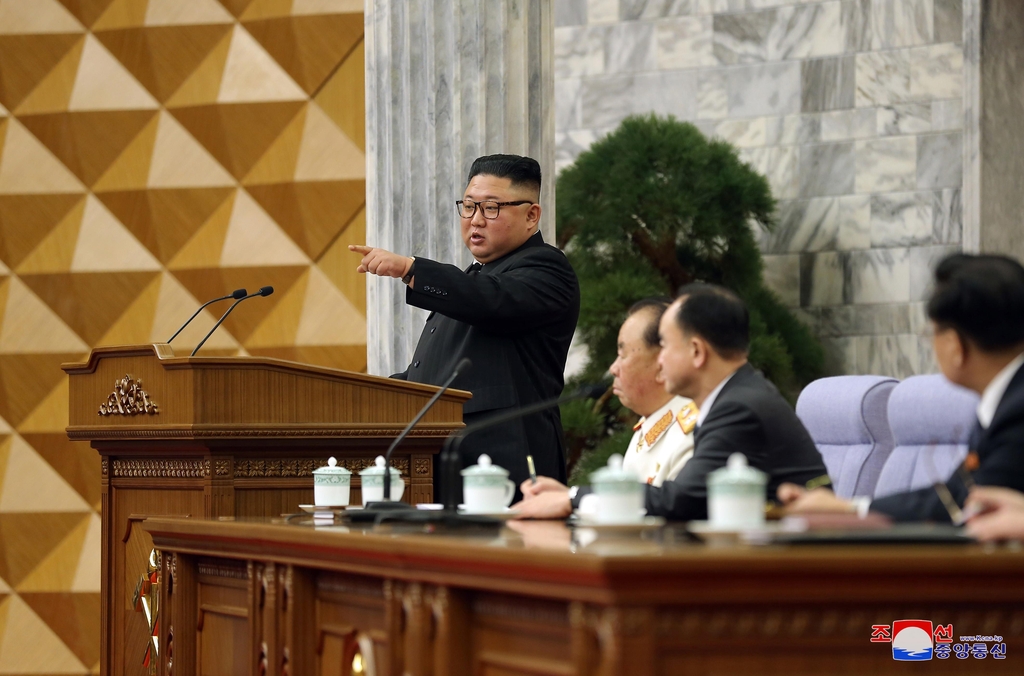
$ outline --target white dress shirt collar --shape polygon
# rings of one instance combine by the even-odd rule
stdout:
[[[706,398],[700,407],[700,409],[696,423],[697,428],[703,424],[717,397],[725,385],[735,374],[735,371],[719,383]]]
[[[992,380],[985,389],[977,408],[977,417],[981,427],[987,429],[991,423],[1008,386],[1016,373],[1024,362],[1024,352],[1002,369]]]

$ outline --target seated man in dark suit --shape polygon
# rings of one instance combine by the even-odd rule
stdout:
[[[742,451],[750,465],[768,474],[769,496],[784,481],[805,485],[829,484],[824,463],[811,438],[779,391],[746,361],[749,342],[749,312],[740,298],[722,287],[696,283],[683,288],[678,299],[664,312],[659,329],[662,348],[659,358],[666,391],[693,399],[699,408],[693,456],[674,479],[658,487],[646,486],[646,513],[681,520],[707,519],[706,480],[708,473],[725,465],[730,454]],[[551,518],[567,517],[584,489],[573,491],[553,479],[539,478],[535,485],[525,481],[521,488],[526,498],[516,506],[524,517]]]
[[[934,352],[941,370],[950,381],[979,393],[981,397],[977,412],[978,424],[971,436],[971,452],[965,465],[945,482],[949,493],[959,506],[964,504],[970,483],[1024,490],[1024,368],[1024,266],[1005,256],[954,254],[941,261],[935,271],[935,287],[927,306],[928,315],[932,323]],[[937,488],[931,487],[872,500],[845,501],[826,490],[807,491],[798,486],[783,486],[777,495],[791,513],[877,511],[900,521],[924,520],[951,522],[950,510],[944,505]],[[974,472],[964,481],[970,468]]]
[[[463,406],[463,420],[468,426],[509,410],[557,397],[564,389],[563,372],[579,312],[580,295],[577,277],[563,252],[544,241],[540,231],[541,168],[535,159],[513,155],[493,155],[478,158],[471,166],[464,195],[455,204],[464,243],[476,262],[465,271],[454,265],[365,246],[348,247],[363,256],[357,271],[401,280],[407,285],[406,304],[430,311],[411,361],[405,370],[391,377],[436,385],[444,384],[461,358],[469,358],[473,365],[459,374],[452,387],[472,391],[473,397]],[[553,476],[565,477],[565,454],[559,409],[555,407],[469,435],[460,448],[463,466],[475,465],[480,454],[486,453],[517,482],[528,477],[527,456],[532,453],[537,469]]]

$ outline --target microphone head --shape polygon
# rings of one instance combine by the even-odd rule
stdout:
[[[230,297],[236,300],[240,299],[248,295],[246,289],[241,288],[233,291],[230,295]]]
[[[468,358],[464,358],[459,361],[455,367],[454,372],[457,373],[462,373],[468,369],[472,366],[472,361]]]
[[[271,286],[265,286],[259,289],[257,293],[261,296],[268,296],[274,293],[274,288]]]

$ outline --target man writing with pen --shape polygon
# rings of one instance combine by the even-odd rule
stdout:
[[[473,397],[462,407],[467,427],[495,415],[557,397],[564,388],[563,371],[579,312],[580,295],[577,278],[562,251],[544,242],[539,229],[541,174],[539,164],[533,159],[508,154],[479,157],[472,165],[464,195],[454,203],[464,243],[476,261],[466,270],[444,263],[367,246],[349,246],[363,257],[357,271],[400,280],[407,285],[406,304],[430,311],[410,365],[392,377],[436,385],[443,384],[461,358],[469,358],[473,365],[458,376],[452,387],[473,392]],[[460,446],[462,467],[471,466],[485,452],[496,465],[506,468],[517,485],[528,478],[527,455],[532,454],[540,473],[565,479],[565,452],[559,411],[556,407],[490,427],[468,436]]]

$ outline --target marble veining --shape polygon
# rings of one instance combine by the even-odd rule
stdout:
[[[845,251],[860,249],[868,249],[871,245],[871,195],[846,195],[837,198],[838,217],[836,244],[837,249]]]
[[[841,195],[854,193],[855,168],[853,143],[832,143],[802,146],[800,158],[800,195],[806,197],[830,195]]]
[[[619,18],[623,21],[629,21],[645,19],[653,19],[672,16],[687,15],[692,13],[694,2],[690,0],[619,0]]]
[[[656,22],[655,36],[656,44],[656,59],[657,67],[663,69],[674,69],[716,66],[718,62],[714,53],[713,40],[713,16],[686,16]]]
[[[775,253],[809,251],[820,251],[834,249],[837,237],[838,221],[838,205],[836,199],[827,197],[804,200],[793,200],[780,203],[778,210],[778,224],[773,232],[762,234],[762,245],[765,250]]]
[[[872,0],[871,15],[872,45],[873,49],[888,49],[926,44],[932,41],[934,25],[932,0]]]
[[[764,280],[767,286],[778,294],[783,303],[789,306],[796,306],[801,304],[800,293],[800,254],[789,254],[785,255],[765,255],[764,260]]]
[[[841,305],[844,299],[845,273],[847,254],[840,252],[821,252],[801,254],[800,298],[801,306],[808,307]]]
[[[803,60],[801,67],[801,111],[806,112],[820,112],[854,107],[856,90],[855,81],[855,58],[850,56]]]
[[[632,113],[632,101],[634,76],[630,75],[593,77],[584,80],[581,87],[582,125],[587,128],[595,128],[615,126]]]
[[[728,115],[735,117],[749,117],[786,114],[800,112],[800,64],[794,60],[785,62],[770,63],[724,69],[728,99]]]
[[[933,99],[952,98],[963,95],[963,49],[960,45],[949,43],[916,48],[909,50],[911,81],[910,96],[915,99],[929,98]]]
[[[884,105],[909,101],[911,92],[911,67],[910,50],[894,50],[890,51],[858,53],[855,58],[855,73],[856,89],[855,102],[857,107]]]
[[[915,138],[911,136],[903,136],[874,139],[856,143],[856,192],[860,193],[902,190],[911,190],[915,187],[917,150]]]
[[[922,135],[917,137],[917,188],[956,188],[962,184],[962,136],[959,132],[951,133]]]
[[[927,245],[933,243],[933,194],[929,192],[919,192],[899,193],[898,192],[871,195],[871,245],[875,247],[914,246]]]
[[[842,0],[840,23],[843,34],[843,45],[847,53],[871,50],[872,37],[871,28],[871,0]]]
[[[960,250],[959,245],[934,245],[936,246],[916,247],[910,250],[911,269],[910,290],[910,298],[914,301],[926,301],[930,294],[932,287],[932,276],[931,272],[941,259]]]
[[[944,244],[959,244],[962,240],[962,223],[961,188],[947,188],[932,193],[933,235],[933,242]]]
[[[632,73],[653,70],[656,66],[656,44],[654,39],[655,28],[652,22],[625,22],[612,25],[608,28],[605,38],[605,73]]]
[[[931,131],[932,127],[933,105],[925,102],[894,104],[877,108],[877,135],[882,136],[899,135],[921,133]]]
[[[605,41],[606,27],[569,26],[554,29],[555,76],[558,80],[603,74],[605,66]]]
[[[844,302],[861,303],[909,302],[910,298],[910,274],[909,251],[905,248],[890,248],[849,252],[849,264],[850,284]]]
[[[697,102],[697,119],[719,119],[727,117],[729,104],[726,76],[723,72],[716,70],[703,73],[698,83]]]

